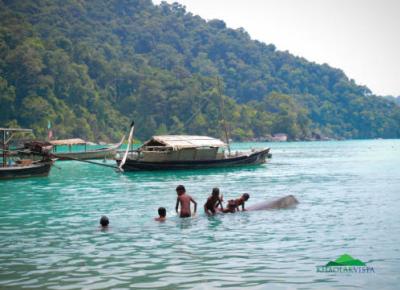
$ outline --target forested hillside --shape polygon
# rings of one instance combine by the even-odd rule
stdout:
[[[395,103],[399,106],[400,106],[400,96],[395,97],[393,96],[385,96],[385,98]]]
[[[34,128],[38,137],[45,137],[48,120],[52,123],[55,136],[59,138],[70,137],[81,137],[93,140],[118,140],[133,118],[137,125],[136,136],[142,140],[154,134],[169,133],[205,134],[218,137],[222,135],[220,123],[222,103],[218,92],[217,77],[221,77],[221,85],[224,96],[224,113],[233,139],[245,139],[279,132],[288,133],[291,139],[304,138],[315,132],[332,137],[353,138],[400,137],[400,108],[390,101],[373,95],[368,89],[348,79],[341,70],[313,63],[285,52],[277,51],[274,46],[255,41],[242,29],[230,29],[220,20],[206,21],[189,13],[180,4],[154,6],[150,0],[0,0],[0,126],[18,126]]]

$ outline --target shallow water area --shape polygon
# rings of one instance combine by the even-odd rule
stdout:
[[[234,150],[271,146],[273,157],[270,163],[259,166],[218,170],[116,173],[112,169],[73,161],[57,162],[49,177],[0,182],[0,289],[202,289],[225,288],[272,289],[398,289],[400,260],[400,140],[275,143],[239,143],[233,145]],[[214,186],[220,187],[225,200],[237,197],[245,191],[251,194],[248,205],[293,193],[301,203],[294,209],[248,212],[207,217],[201,208]],[[337,259],[344,252],[374,267],[374,273],[318,273],[316,267]],[[175,187],[184,183],[189,194],[198,201],[199,212],[195,218],[179,219],[174,212],[176,198]],[[160,223],[154,221],[159,205],[167,208],[167,222]],[[100,217],[105,214],[110,218],[110,230],[100,232],[98,225]]]

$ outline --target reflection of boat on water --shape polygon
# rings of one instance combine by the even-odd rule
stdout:
[[[52,155],[53,155],[60,160],[70,160],[76,159],[83,160],[96,159],[100,159],[113,158],[122,144],[125,138],[124,136],[119,143],[113,144],[111,146],[102,148],[94,149],[87,150],[88,142],[82,139],[76,138],[72,139],[58,140],[54,140],[48,142],[53,146],[53,150]],[[72,151],[72,145],[84,145],[84,151]],[[58,151],[58,146],[68,146],[68,151]]]
[[[265,163],[270,156],[268,148],[257,150],[250,152],[239,152],[226,154],[225,149],[227,145],[221,140],[206,136],[174,135],[167,135],[163,136],[154,136],[146,142],[138,149],[127,154],[125,163],[123,158],[116,158],[117,163],[124,171],[147,170],[167,170],[190,169],[195,169],[218,168],[260,164]]]
[[[0,128],[0,132],[2,133],[2,140],[1,144],[2,156],[2,165],[0,168],[0,179],[10,179],[32,177],[47,176],[50,172],[53,161],[48,156],[45,148],[40,148],[41,158],[40,160],[35,161],[32,159],[22,159],[14,161],[9,157],[16,155],[14,151],[9,149],[9,143],[13,137],[14,133],[32,133],[32,129],[6,128]]]

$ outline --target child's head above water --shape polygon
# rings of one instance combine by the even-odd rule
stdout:
[[[250,197],[251,196],[247,193],[244,193],[242,196],[245,201],[247,201]]]
[[[100,225],[103,227],[107,227],[109,224],[109,220],[107,216],[102,216],[100,220]]]
[[[213,188],[212,192],[212,196],[219,196],[220,191],[218,187],[214,187],[216,188]]]
[[[158,207],[158,213],[160,217],[165,218],[166,216],[166,209],[164,207],[160,207],[159,209]]]
[[[184,186],[183,185],[179,185],[176,187],[176,191],[178,195],[181,195],[185,193],[186,191]]]

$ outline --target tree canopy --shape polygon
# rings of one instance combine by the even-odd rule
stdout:
[[[13,0],[0,0],[0,124],[34,128],[38,137],[45,137],[48,120],[52,123],[56,138],[79,137],[95,140],[118,140],[132,119],[137,122],[136,136],[142,140],[154,134],[178,133],[205,134],[221,138],[223,134],[221,126],[222,114],[229,125],[231,136],[238,140],[264,136],[268,134],[285,133],[292,139],[305,138],[315,132],[336,138],[400,138],[400,108],[394,102],[372,94],[367,87],[358,85],[341,71],[325,64],[319,65],[276,49],[274,45],[252,40],[244,29],[229,29],[221,19],[207,21],[188,12],[179,3],[154,5],[150,0],[39,0],[35,1]],[[222,113],[217,81],[218,76],[222,84],[224,108]]]

